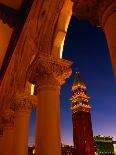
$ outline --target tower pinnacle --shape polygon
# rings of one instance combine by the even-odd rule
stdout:
[[[72,99],[71,97],[72,104],[71,109],[73,112],[74,113],[78,111],[84,111],[89,112],[90,107],[89,100],[90,98],[87,94],[87,89],[85,83],[81,80],[79,72],[77,70],[75,77],[72,88]]]
[[[78,70],[76,72],[75,78],[73,83],[72,90],[73,91],[79,88],[86,90],[86,86],[84,82],[82,80],[80,76],[80,74]]]

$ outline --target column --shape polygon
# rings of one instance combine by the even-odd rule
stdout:
[[[60,129],[60,102],[59,98],[60,94],[60,86],[64,83],[65,79],[69,77],[71,74],[71,69],[70,67],[72,63],[71,62],[60,59],[56,59],[52,57],[40,55],[34,60],[29,68],[28,73],[29,81],[36,85],[38,92],[37,96],[39,101],[37,105],[36,124],[36,141],[35,145],[36,155],[61,155],[61,148]]]
[[[29,96],[24,95],[20,94],[21,95],[16,95],[12,107],[13,108],[15,112],[14,125],[14,138],[13,145],[14,143],[13,151],[13,155],[28,155],[28,138],[29,124],[30,116],[33,106],[31,99],[30,100]]]
[[[3,133],[2,142],[2,146],[1,155],[12,155],[13,147],[14,149],[13,144],[14,129],[14,113],[11,111],[6,111],[5,113],[4,111],[3,120]]]
[[[115,1],[111,3],[104,12],[101,19],[101,23],[104,30],[104,32],[106,36],[107,41],[110,53],[112,63],[114,72],[115,74],[115,79],[116,77],[116,1]]]

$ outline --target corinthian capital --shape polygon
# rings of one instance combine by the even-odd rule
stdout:
[[[15,112],[19,111],[17,112],[29,112],[30,113],[35,106],[37,102],[36,100],[37,100],[35,96],[28,95],[24,94],[16,94],[14,98],[14,100],[12,104],[11,105],[11,110],[12,108]]]
[[[3,112],[1,116],[1,121],[0,121],[3,128],[7,129],[8,128],[13,128],[14,124],[14,112],[12,110],[8,110],[7,112],[7,110]]]
[[[71,66],[72,62],[62,59],[57,59],[51,56],[49,56],[39,55],[32,63],[29,67],[27,75],[29,81],[34,84],[39,85],[58,85],[58,86],[63,84],[64,83],[66,78],[68,78],[71,74],[72,73]]]
[[[74,1],[73,10],[73,14],[79,19],[88,20],[92,22],[93,24],[98,25],[102,25],[102,27],[105,23],[108,17],[115,11],[116,11],[116,1],[114,0],[72,0]],[[104,19],[101,18],[103,18],[104,16]],[[105,13],[105,16],[104,15]]]

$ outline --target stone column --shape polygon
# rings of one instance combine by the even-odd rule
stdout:
[[[2,117],[3,121],[3,135],[2,140],[2,144],[1,148],[2,146],[1,155],[12,155],[13,147],[13,143],[14,129],[14,112],[10,111],[7,111],[3,113],[3,119]]]
[[[109,49],[112,62],[113,68],[115,75],[115,79],[116,77],[116,1],[114,1],[114,2],[110,4],[104,12],[101,19],[101,24],[104,30],[104,32],[106,36],[107,41]]]
[[[30,114],[32,110],[33,106],[31,99],[30,100],[29,96],[23,95],[16,95],[12,107],[13,108],[15,112],[14,125],[14,140],[13,155],[28,155],[28,136],[29,126]]]
[[[60,128],[60,102],[59,98],[60,94],[60,85],[62,85],[63,84],[65,79],[69,77],[71,74],[71,70],[70,65],[71,67],[71,62],[65,60],[59,59],[54,59],[53,57],[40,55],[33,61],[29,69],[29,81],[36,85],[38,92],[37,96],[39,101],[37,105],[36,126],[36,143],[35,145],[36,155],[61,155],[61,149]]]
[[[79,19],[84,20],[88,20],[93,24],[97,26],[101,26],[105,33],[109,49],[112,62],[114,73],[116,78],[116,40],[115,42],[116,38],[116,1],[114,0],[87,0],[86,2],[82,0],[72,0],[74,1],[73,10],[73,14]]]

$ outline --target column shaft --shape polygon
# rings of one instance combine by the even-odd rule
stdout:
[[[14,129],[12,128],[7,128],[5,129],[4,130],[3,137],[2,141],[3,139],[2,144],[2,151],[1,155],[12,155],[13,151],[13,149],[16,147],[12,145],[14,144],[13,143]]]
[[[60,109],[59,92],[60,86],[64,83],[66,78],[68,78],[71,74],[71,70],[70,66],[73,63],[62,59],[57,59],[49,55],[44,55],[40,54],[40,55],[36,57],[30,65],[28,69],[28,72],[27,77],[31,83],[35,84],[38,90],[37,94],[39,103],[38,102],[37,109],[37,113],[36,140],[36,155],[61,155],[61,150],[60,131]]]
[[[28,134],[29,128],[30,114],[32,110],[33,106],[30,96],[25,94],[16,94],[15,99],[14,97],[14,101],[12,105],[12,109],[13,107],[15,112],[14,125],[14,146],[15,146],[13,150],[13,155],[28,155]]]
[[[39,103],[37,108],[37,112],[36,125],[37,125],[36,130],[36,155],[61,155],[61,149],[60,132],[60,110],[59,93],[59,88],[57,87],[52,86],[51,88],[49,87],[45,87],[43,91],[40,87],[40,89],[38,93],[38,97]]]
[[[30,113],[28,113],[16,112],[15,116],[14,127],[14,132],[15,130],[14,135],[14,142],[13,155],[28,155],[28,137],[29,123]]]
[[[116,12],[115,12],[110,16],[109,16],[104,26],[104,29],[108,44],[109,49],[112,62],[113,67],[115,75],[116,78]]]

